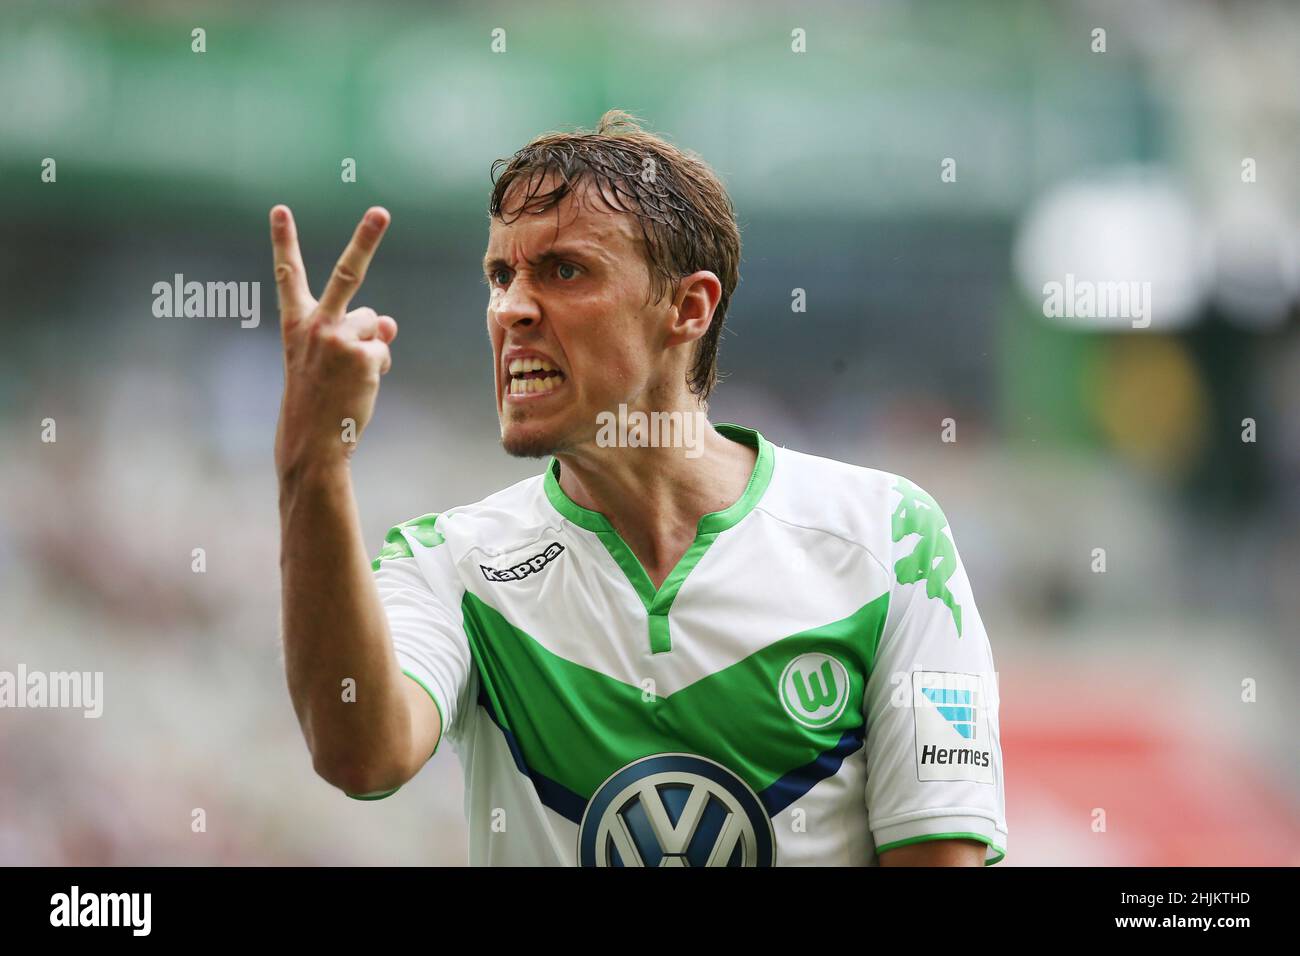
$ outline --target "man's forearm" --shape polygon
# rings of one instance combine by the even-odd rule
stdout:
[[[369,564],[347,464],[343,461],[327,468],[305,469],[282,475],[280,488],[283,637],[289,690],[318,774],[351,794],[399,786],[409,775],[407,759],[412,750],[410,715],[388,632],[386,618]]]

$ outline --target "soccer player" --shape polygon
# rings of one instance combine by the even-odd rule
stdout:
[[[349,456],[371,415],[397,325],[368,307],[348,310],[390,219],[380,207],[368,210],[317,301],[311,297],[289,209],[277,205],[270,218],[285,349],[285,390],[276,442],[282,533],[283,629],[289,690],[318,774],[351,796],[377,800],[408,781],[446,739],[463,764],[472,864],[689,865],[982,865],[1003,859],[1007,835],[994,668],[989,644],[943,512],[925,491],[901,476],[779,448],[754,429],[704,420],[716,373],[719,336],[738,277],[740,238],[730,197],[708,165],[612,111],[595,131],[545,135],[494,167],[484,276],[490,290],[485,312],[502,445],[509,455],[549,458],[543,473],[472,503],[418,516],[393,527],[375,561],[368,560],[349,474]]]

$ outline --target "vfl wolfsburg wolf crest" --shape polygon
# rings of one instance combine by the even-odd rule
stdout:
[[[892,514],[892,541],[897,543],[910,534],[919,534],[920,538],[911,554],[895,562],[894,569],[898,583],[909,584],[925,580],[927,597],[940,599],[951,611],[959,638],[962,632],[961,608],[946,584],[957,569],[957,558],[951,538],[943,532],[949,523],[939,506],[927,493],[905,478],[900,477],[893,488],[903,496]]]
[[[847,668],[836,658],[821,653],[807,653],[793,659],[785,668],[779,682],[781,701],[788,714],[801,724],[816,729],[834,722],[843,711],[849,696],[850,683]]]

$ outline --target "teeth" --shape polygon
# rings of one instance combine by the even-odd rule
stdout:
[[[559,371],[556,367],[546,360],[534,357],[511,360],[508,369],[509,374],[514,375],[521,374],[532,371]]]
[[[543,378],[531,379],[511,378],[509,384],[509,394],[513,396],[540,393],[547,393],[555,389],[561,383],[562,378],[559,374]]]

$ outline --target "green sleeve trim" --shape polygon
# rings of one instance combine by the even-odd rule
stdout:
[[[381,800],[397,792],[400,787],[384,792],[377,792],[369,794],[355,795],[357,794],[345,794],[350,798],[355,800],[368,801]]]
[[[977,841],[991,847],[997,856],[984,862],[986,866],[995,864],[1002,861],[1005,856],[1005,850],[997,846],[987,837],[981,834],[969,832],[954,832],[950,833],[928,834],[893,842],[876,848],[877,856],[886,851],[899,847],[927,841],[951,839],[965,839]]]
[[[426,683],[409,670],[403,669],[402,673],[417,683],[429,696],[438,712],[439,716],[440,727],[437,741],[429,759],[436,753],[446,730],[445,711],[436,696]]]

